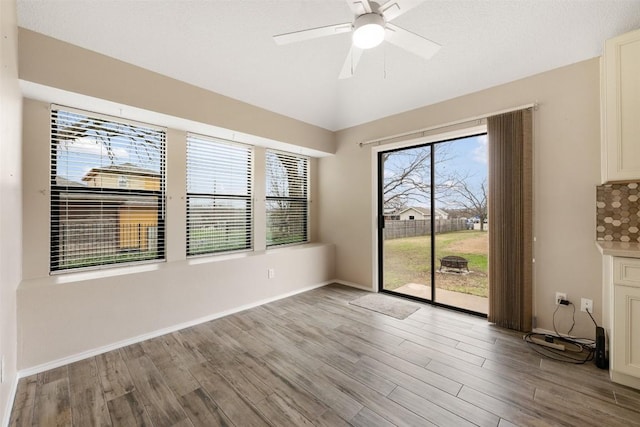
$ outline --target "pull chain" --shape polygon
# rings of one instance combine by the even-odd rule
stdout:
[[[387,48],[385,43],[383,50],[383,79],[386,80],[387,76],[386,62],[387,56]]]

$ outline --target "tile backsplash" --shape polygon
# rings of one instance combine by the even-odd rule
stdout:
[[[640,242],[640,182],[635,182],[604,184],[596,187],[596,239],[600,241]]]

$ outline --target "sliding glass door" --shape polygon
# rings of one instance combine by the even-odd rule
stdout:
[[[486,133],[462,138],[378,152],[379,282],[380,290],[480,314],[487,314],[488,288],[487,169]]]

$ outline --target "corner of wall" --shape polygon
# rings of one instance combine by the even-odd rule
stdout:
[[[16,291],[21,279],[22,252],[21,245],[22,216],[21,199],[22,195],[21,162],[21,96],[18,79],[17,51],[18,39],[16,1],[0,1],[0,141],[0,206],[0,279],[0,357],[4,363],[4,373],[0,387],[0,418],[4,426],[8,424],[18,381],[17,368],[17,330]]]

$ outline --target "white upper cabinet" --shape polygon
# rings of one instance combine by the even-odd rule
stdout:
[[[640,180],[640,29],[609,40],[605,44],[603,59],[602,80],[602,182]]]

